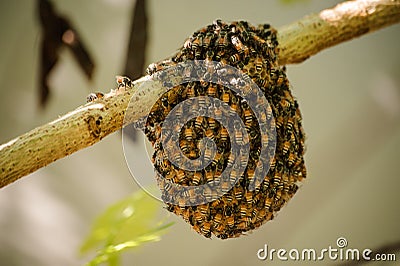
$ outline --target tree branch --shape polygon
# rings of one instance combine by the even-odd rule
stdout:
[[[49,123],[32,130],[0,146],[0,187],[3,187],[57,160],[96,143],[106,136],[122,127],[126,110],[131,99],[137,103],[134,110],[130,110],[131,119],[136,120],[145,116],[155,99],[159,97],[162,90],[161,84],[145,82],[149,77],[143,77],[134,82],[133,88],[123,92],[119,90],[113,90],[103,98],[82,106],[71,112]],[[301,62],[324,49],[367,33],[390,25],[400,21],[400,0],[359,0],[342,3],[331,9],[324,10],[318,14],[308,16],[296,22],[278,29],[278,40],[280,45],[279,58],[281,65]]]
[[[299,63],[305,60],[311,56],[327,48],[363,35],[365,34],[399,22],[400,18],[400,0],[359,0],[357,1],[349,1],[339,4],[333,8],[324,10],[317,14],[309,15],[298,21],[283,27],[278,30],[278,37],[280,49],[279,57],[281,65]]]

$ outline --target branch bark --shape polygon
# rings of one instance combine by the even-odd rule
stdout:
[[[363,35],[365,34],[399,22],[400,18],[400,0],[359,0],[357,1],[349,1],[341,3],[333,8],[324,10],[317,14],[309,15],[298,21],[283,27],[278,30],[278,38],[280,49],[279,56],[281,65],[299,63],[305,60],[311,56],[327,48]]]
[[[158,98],[162,90],[161,84],[146,82],[149,77],[142,77],[134,82],[133,88],[125,91],[113,90],[103,98],[82,106],[51,122],[34,129],[0,146],[0,188],[5,186],[57,160],[96,143],[106,136],[123,127],[124,116],[130,100],[135,101],[135,110],[129,110],[131,119],[136,120],[145,116],[156,98]],[[400,0],[359,0],[341,3],[333,8],[324,10],[317,14],[311,15],[284,27],[278,29],[278,40],[280,45],[279,60],[281,65],[299,63],[322,50],[348,40],[399,22],[400,18]]]

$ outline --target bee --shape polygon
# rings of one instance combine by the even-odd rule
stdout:
[[[184,198],[179,198],[178,202],[178,206],[181,207],[185,207],[187,202]]]
[[[222,30],[219,35],[219,37],[217,41],[217,45],[215,45],[219,48],[223,48],[228,46],[229,44],[228,39],[228,35],[226,31],[224,30]]]
[[[166,170],[168,170],[170,168],[171,164],[169,160],[167,159],[163,159],[162,161],[161,159],[160,165],[161,169]]]
[[[222,157],[222,153],[217,152],[214,158],[211,163],[211,164],[213,167],[217,167],[218,164],[219,166],[219,163]]]
[[[273,180],[273,185],[275,188],[279,188],[278,187],[281,183],[282,178],[281,173],[275,173]]]
[[[259,210],[256,216],[255,215],[256,219],[256,222],[259,222],[263,220],[266,215],[266,211],[263,207],[263,209]]]
[[[210,209],[214,209],[214,210],[223,208],[224,203],[223,202],[219,197],[217,200],[216,198],[213,202],[212,201],[210,205],[211,205]]]
[[[295,163],[296,159],[296,155],[294,153],[290,153],[288,159],[288,165],[291,166]]]
[[[211,236],[211,231],[210,233],[211,227],[211,223],[206,221],[204,222],[203,223],[201,228],[201,232],[205,237],[210,238]]]
[[[174,108],[175,114],[175,115],[178,119],[182,116],[183,112],[183,105],[178,105]],[[178,123],[177,125],[179,125]]]
[[[202,173],[200,172],[196,172],[198,171],[194,172],[193,178],[192,180],[192,184],[196,186],[199,185],[200,182],[202,178]]]
[[[190,210],[188,209],[183,209],[182,212],[182,216],[186,222],[190,222],[189,221],[191,217]]]
[[[210,169],[206,169],[205,172],[205,178],[207,183],[212,182],[214,178],[214,174],[212,170]]]
[[[96,93],[91,93],[87,96],[86,101],[88,103],[94,101],[98,99],[100,99],[104,97],[104,94],[100,92],[94,92]]]
[[[214,140],[215,139],[215,135],[213,130],[209,129],[207,129],[205,133],[206,137],[212,139],[210,140]]]
[[[229,135],[227,129],[224,127],[222,127],[220,131],[220,140],[223,142],[229,141],[228,140]]]
[[[240,187],[234,187],[234,194],[237,201],[240,201],[243,197],[244,193],[243,188],[239,186]]]
[[[165,109],[164,110],[165,115],[167,115],[171,109],[169,102],[168,95],[161,97],[161,108]]]
[[[118,89],[122,87],[127,88],[132,88],[132,82],[128,77],[124,76],[118,76],[117,74],[116,78],[116,82],[118,86]]]
[[[217,126],[216,121],[216,120],[212,118],[208,118],[208,124],[209,128],[215,130]]]
[[[207,143],[204,153],[204,158],[205,162],[209,162],[211,158],[213,151],[213,145],[211,143]]]
[[[188,158],[190,159],[194,159],[199,157],[198,150],[194,148],[190,150],[189,153]]]
[[[219,224],[214,225],[214,227],[217,233],[218,232],[223,232],[225,228],[225,225],[223,223],[219,223]],[[222,237],[224,236],[223,235],[225,234],[223,234],[219,236],[221,239],[226,239]]]
[[[201,33],[197,35],[193,41],[192,39],[191,46],[193,50],[198,50],[199,47],[202,46],[203,40],[202,42],[203,36],[202,38],[203,34]]]
[[[281,200],[282,194],[282,190],[277,190],[276,193],[274,200],[274,202],[277,202]],[[277,205],[280,206],[280,204]]]
[[[253,202],[253,193],[252,193],[249,191],[247,191],[245,195],[246,203],[248,204],[252,204]]]
[[[266,211],[269,212],[271,207],[271,205],[273,202],[273,197],[268,197],[268,195],[265,199],[265,201],[264,206]]]
[[[203,45],[202,43],[203,48],[207,49],[209,47],[214,36],[215,35],[211,32],[207,32],[205,38],[203,40]]]
[[[245,221],[241,221],[237,226],[237,228],[241,230],[245,230],[247,227],[247,225]]]
[[[179,165],[181,163],[182,157],[180,152],[176,151],[172,153],[174,155],[172,155],[173,157],[173,161]]]
[[[249,210],[248,210],[247,206],[242,204],[240,207],[240,216],[242,217],[246,217]]]
[[[255,63],[255,67],[256,73],[260,73],[262,71],[263,67],[263,59],[261,57],[257,57],[255,60],[254,65]]]
[[[249,181],[249,183],[252,183],[254,180],[255,169],[253,168],[247,168],[247,177]]]
[[[206,187],[203,192],[204,195],[207,201],[212,201],[218,198],[218,196],[217,192],[212,189],[213,188],[207,187]]]
[[[286,99],[282,99],[280,103],[281,103],[281,106],[285,109],[289,109],[291,105],[289,101]]]
[[[237,36],[232,36],[231,39],[233,45],[237,51],[241,54],[245,54],[247,56],[249,53],[249,48],[245,45],[243,45],[243,44]]]
[[[284,155],[286,155],[289,150],[289,149],[291,145],[290,141],[285,141],[283,145],[283,150],[282,148],[283,154]]]
[[[251,110],[252,109],[246,108],[243,113],[244,113],[245,125],[247,124],[248,125],[252,123],[253,122],[253,118]]]
[[[214,224],[217,225],[221,224],[222,223],[222,219],[223,217],[221,213],[217,213],[214,217]]]
[[[184,133],[185,139],[189,140],[187,141],[192,141],[195,137],[195,133],[193,129],[191,127],[187,127],[186,129],[185,127]]]
[[[230,186],[231,186],[230,182],[222,181],[221,184],[221,191],[224,193],[228,192],[230,190]]]
[[[238,113],[239,107],[238,103],[237,102],[236,97],[232,97],[232,102],[230,106],[230,107],[232,111],[232,115],[235,115],[233,114]]]
[[[205,120],[203,116],[197,116],[195,120],[195,124],[194,125],[196,129],[200,129],[204,127],[203,126]]]
[[[196,96],[196,84],[195,82],[191,82],[191,84],[187,86],[186,93],[187,98],[191,98]]]
[[[231,186],[235,184],[237,183],[235,182],[237,182],[239,178],[239,174],[237,169],[233,168],[229,177],[229,181]]]
[[[183,46],[184,48],[190,50],[192,46],[191,38],[187,38],[184,43]]]
[[[228,193],[224,195],[224,199],[226,203],[229,203],[229,205],[237,204],[238,203],[234,196],[230,191],[229,193]]]
[[[269,142],[269,134],[265,134],[261,135],[261,142],[264,144],[262,145],[267,145]]]
[[[230,59],[230,62],[234,65],[238,63],[241,59],[241,56],[239,54],[235,54],[231,56],[230,55],[229,61]]]
[[[234,216],[230,216],[226,218],[226,222],[227,226],[232,227],[235,225],[235,220]]]
[[[242,130],[239,130],[241,129],[236,127],[240,127],[240,124],[238,123],[234,125],[235,133],[235,139],[236,143],[240,144],[238,145],[242,145],[246,144],[244,142],[244,138]]]
[[[293,129],[294,122],[292,117],[289,117],[287,121],[286,128],[287,132],[290,132],[291,133]]]
[[[205,61],[209,62],[213,61],[214,53],[215,52],[211,49],[209,50],[207,50],[206,54]],[[211,67],[210,72],[213,72],[213,68],[212,69]]]
[[[240,157],[240,167],[245,168],[247,165],[248,161],[248,157],[242,152],[242,155]]]
[[[201,204],[203,205],[198,205],[197,208],[197,210],[201,213],[202,217],[207,217],[209,213],[207,212],[209,212],[209,208],[208,208],[207,204]]]
[[[174,182],[177,183],[182,183],[186,178],[184,170],[180,169],[179,169],[176,174]]]
[[[269,83],[269,80],[265,78],[261,78],[259,77],[256,82],[259,86],[263,88],[267,88]]]
[[[229,63],[226,59],[215,58],[220,61],[216,64],[215,68],[217,71],[218,75],[223,76],[224,76],[228,74],[228,69],[224,67],[230,64]],[[219,55],[218,52],[217,55]],[[229,68],[229,69],[233,70],[230,68]]]
[[[194,212],[194,220],[195,220],[197,224],[201,224],[203,222],[203,218],[201,213],[199,211],[195,211],[197,212]]]
[[[215,106],[214,111],[215,119],[217,120],[221,120],[223,116],[223,112],[221,107],[220,109],[220,102],[216,101],[218,102],[215,102]]]
[[[146,74],[148,75],[152,75],[158,71],[162,70],[162,69],[161,65],[160,65],[156,63],[151,63],[153,64],[150,64],[146,70]],[[118,79],[117,82],[118,84]]]
[[[277,117],[275,120],[277,130],[278,129],[282,127],[283,125],[283,121],[284,123],[283,119],[285,119],[281,116]]]
[[[278,77],[277,82],[276,80],[277,86],[281,86],[284,82],[285,81],[285,77],[286,76],[282,75],[282,71],[281,73]]]
[[[223,91],[222,96],[221,98],[224,103],[229,104],[230,100],[230,93],[225,91]]]
[[[202,80],[200,80],[200,86],[203,88],[209,88],[209,82]],[[211,84],[210,85],[211,87]]]
[[[200,225],[196,224],[191,227],[199,234],[202,234],[201,230]]]
[[[216,97],[217,91],[217,86],[214,84],[210,83],[207,89],[207,92],[208,96],[212,97]]]

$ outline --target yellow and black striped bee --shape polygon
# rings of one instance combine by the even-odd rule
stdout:
[[[194,214],[194,218],[197,224],[201,224],[203,221],[203,217],[200,211],[196,211]]]
[[[221,30],[217,41],[217,45],[215,45],[219,48],[224,48],[228,46],[229,45],[228,36],[227,32],[225,30]]]
[[[228,218],[227,216],[226,222],[228,227],[234,227],[235,223],[235,217],[233,216],[229,216]]]
[[[198,129],[203,129],[204,123],[205,122],[205,118],[202,116],[197,116],[195,120],[195,128]]]
[[[206,237],[211,237],[211,223],[207,221],[203,222],[201,229],[201,233]]]
[[[207,92],[208,96],[213,97],[215,97],[217,93],[217,87],[216,85],[211,83],[208,87],[207,90]]]
[[[184,131],[184,138],[188,140],[188,141],[192,141],[195,137],[195,132],[192,127],[186,127]]]
[[[212,42],[214,36],[213,32],[207,32],[203,41],[203,45],[202,45],[204,49],[210,48],[209,47]]]
[[[221,141],[223,142],[227,142],[228,140],[229,135],[227,129],[224,127],[222,127],[220,131],[220,135],[219,136]]]
[[[245,54],[243,55],[248,56],[249,52],[249,48],[245,45],[243,45],[243,44],[237,36],[233,36],[232,39],[231,37],[232,43],[235,48],[240,54]]]
[[[232,64],[235,65],[239,63],[241,59],[241,58],[240,54],[233,54],[229,59]]]
[[[222,93],[222,94],[221,98],[224,103],[229,104],[230,102],[230,92],[229,90],[227,91],[224,90]]]
[[[100,99],[104,97],[104,94],[100,92],[93,92],[95,93],[91,93],[87,96],[86,101],[88,103],[94,101],[98,99]]]
[[[124,88],[131,88],[132,86],[132,82],[128,77],[124,76],[116,76],[116,80],[118,87],[119,88],[123,87]]]

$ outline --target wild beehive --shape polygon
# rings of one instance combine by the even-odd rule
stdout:
[[[228,65],[235,67],[259,87],[270,106],[270,114],[274,119],[264,118],[276,136],[273,145],[274,149],[271,157],[260,156],[262,143],[268,141],[268,136],[260,132],[260,121],[255,114],[257,108],[242,96],[223,85],[203,80],[201,76],[215,74],[204,72],[194,81],[185,82],[168,90],[153,107],[145,123],[145,133],[155,149],[152,159],[157,173],[157,181],[168,210],[182,217],[199,233],[209,238],[212,234],[222,239],[237,237],[246,232],[255,229],[272,218],[296,192],[302,179],[307,176],[303,158],[305,147],[301,116],[297,102],[292,95],[284,67],[278,66],[277,55],[278,44],[275,29],[266,24],[255,27],[244,21],[227,23],[218,20],[201,29],[187,39],[176,55],[167,60],[150,65],[147,71],[149,75],[153,75],[165,69],[183,62],[201,60],[208,62],[216,61],[216,72]],[[166,155],[169,146],[162,143],[161,134],[164,122],[169,112],[183,102],[194,98],[199,98],[205,106],[209,105],[214,112],[213,117],[202,115],[192,118],[181,127],[174,129],[180,132],[178,138],[168,140],[177,143],[180,149],[176,153],[175,161],[181,161],[181,154],[191,160],[199,158],[211,161],[205,168],[191,170],[183,169],[170,161]],[[234,128],[243,127],[248,136],[248,153],[246,158],[233,162],[234,153],[231,146],[231,139],[237,140],[243,138],[243,132],[238,130],[232,136],[228,127]],[[171,187],[171,182],[181,186],[203,186],[202,190],[197,190],[196,195],[180,194]],[[259,165],[269,168],[256,188],[250,189]],[[224,103],[241,118],[243,123],[232,122],[228,115],[219,110]],[[215,143],[216,149],[213,154],[206,147],[208,142],[201,142],[205,137]],[[221,175],[226,167],[232,167],[228,180]],[[218,74],[230,77],[229,71],[220,71]],[[206,187],[213,182],[218,182],[218,187]],[[179,114],[191,112],[180,107]],[[206,96],[218,99],[207,103]],[[238,167],[243,167],[243,171],[237,174]],[[192,110],[200,107],[192,105]],[[223,192],[218,194],[216,188]]]

